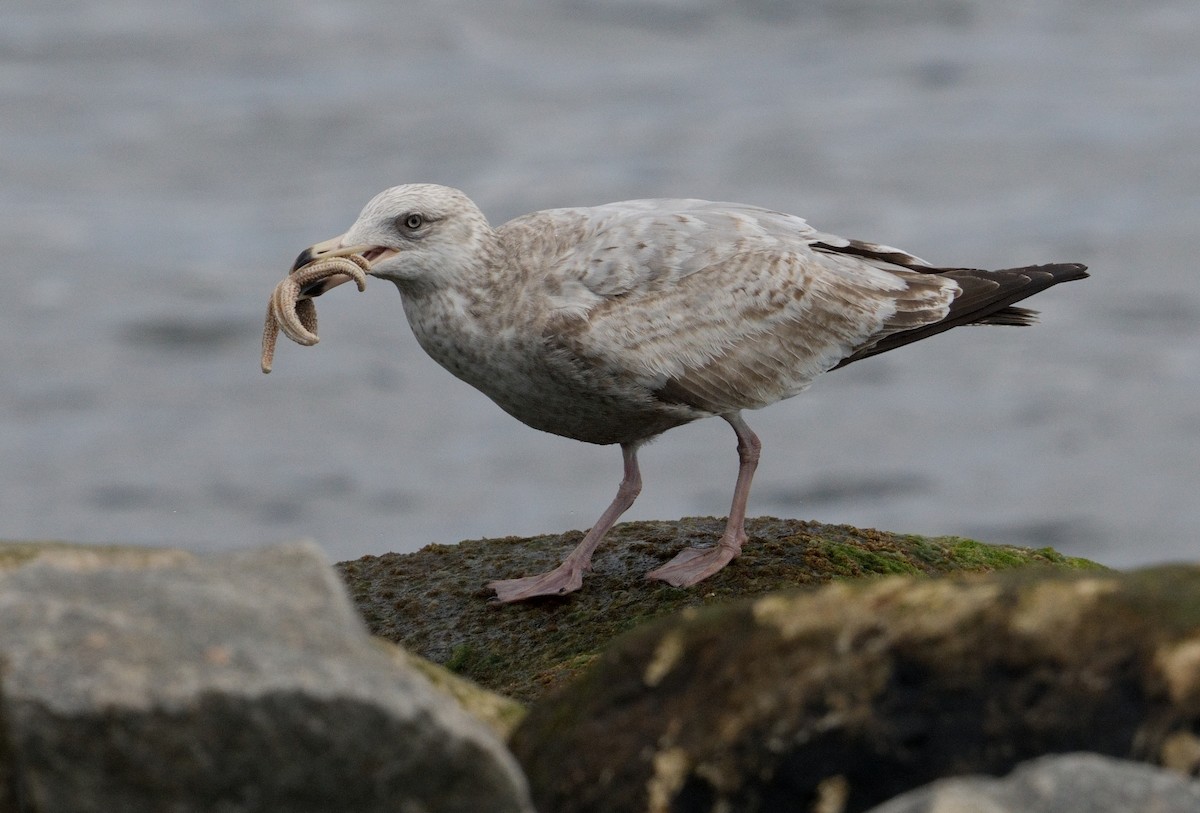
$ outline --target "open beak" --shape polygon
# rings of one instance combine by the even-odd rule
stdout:
[[[300,253],[291,269],[293,273],[301,268],[318,260],[335,257],[344,257],[354,254],[362,255],[369,263],[395,252],[376,246],[362,244],[358,245],[344,245],[340,236],[309,247]],[[335,274],[314,283],[301,291],[301,297],[309,298],[318,296],[335,287],[352,280],[349,275]]]

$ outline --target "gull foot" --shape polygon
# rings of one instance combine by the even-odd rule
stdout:
[[[680,552],[669,562],[663,566],[646,574],[646,578],[664,581],[675,587],[685,587],[693,585],[713,575],[722,569],[740,553],[740,547],[722,542],[712,548],[688,548]]]
[[[579,590],[582,585],[582,570],[561,565],[557,568],[544,574],[514,579],[491,581],[486,586],[495,591],[498,600],[502,603],[515,602],[543,596],[561,596]]]

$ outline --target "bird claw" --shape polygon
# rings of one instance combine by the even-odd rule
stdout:
[[[268,305],[263,334],[261,368],[264,373],[271,372],[277,339],[281,331],[295,342],[310,347],[318,342],[316,308],[311,298],[303,294],[314,282],[338,276],[348,277],[353,280],[360,291],[365,290],[365,274],[370,268],[369,262],[359,254],[346,257],[333,257],[316,261],[295,270],[277,285],[273,292]]]
[[[539,575],[506,580],[491,581],[485,586],[495,591],[497,600],[502,603],[508,603],[546,596],[561,596],[579,590],[582,586],[582,570],[564,565]]]
[[[712,548],[686,548],[663,566],[647,573],[645,578],[663,581],[675,587],[685,587],[693,585],[713,575],[722,569],[740,553],[740,546],[723,540]]]

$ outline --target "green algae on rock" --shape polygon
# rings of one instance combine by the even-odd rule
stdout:
[[[506,740],[527,713],[525,707],[517,701],[486,689],[473,682],[462,677],[450,669],[415,655],[401,647],[376,636],[374,641],[402,668],[415,670],[427,678],[434,688],[446,694],[467,712],[488,726],[499,739]]]
[[[570,595],[503,607],[491,601],[487,581],[541,571],[553,566],[582,538],[580,533],[466,541],[453,545],[431,545],[415,553],[365,557],[337,565],[371,631],[500,693],[528,702],[559,686],[589,666],[613,638],[641,624],[688,607],[709,605],[794,587],[815,585],[837,579],[905,573],[932,575],[963,571],[987,571],[1027,566],[1075,569],[1100,567],[1085,560],[1065,557],[1051,550],[988,545],[956,537],[922,537],[804,521],[761,518],[746,521],[750,540],[734,564],[698,586],[681,590],[643,577],[687,545],[714,544],[725,524],[718,518],[688,518],[675,522],[633,522],[615,526],[597,556],[583,590]]]

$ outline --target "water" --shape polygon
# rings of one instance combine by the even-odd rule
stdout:
[[[166,544],[207,551],[312,536],[336,559],[468,538],[587,528],[611,498],[620,474],[619,453],[529,431],[424,357],[405,326],[395,290],[375,280],[361,296],[346,287],[321,300],[321,345],[311,349],[283,343],[270,378],[256,370],[265,298],[301,248],[344,231],[370,195],[396,182],[435,181],[464,188],[496,223],[531,209],[649,196],[692,196],[751,202],[801,214],[826,231],[899,245],[938,263],[986,266],[1082,260],[1095,276],[1037,297],[1044,321],[1036,329],[965,329],[838,371],[798,398],[747,416],[766,444],[750,511],[1033,545],[1050,545],[1119,566],[1196,557],[1200,509],[1200,295],[1194,277],[1200,186],[1200,7],[1190,0],[1132,4],[1091,0],[997,4],[971,0],[719,3],[714,0],[291,3],[10,0],[0,12],[0,245],[4,258],[0,316],[0,536]],[[674,430],[641,454],[646,488],[630,519],[725,513],[736,467],[733,434],[718,420]]]

